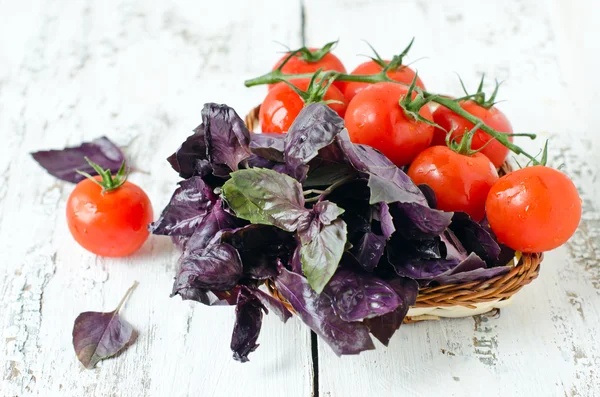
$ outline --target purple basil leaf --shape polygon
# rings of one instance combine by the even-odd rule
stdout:
[[[348,269],[340,268],[335,274],[323,292],[331,299],[334,312],[343,320],[351,322],[358,321],[379,316],[394,311],[403,301],[391,286],[383,280],[369,274]]]
[[[286,136],[284,154],[284,158],[290,172],[290,175],[299,181],[303,182],[306,177],[308,162],[317,156],[319,150],[331,144],[336,136],[344,127],[344,121],[329,107],[321,103],[313,103],[303,108],[291,126]]]
[[[237,251],[231,245],[224,243],[207,246],[207,248],[184,254],[180,260],[180,266],[174,283],[172,295],[178,294],[180,290],[184,289],[193,288],[210,289],[216,291],[226,291],[235,287],[238,281],[243,276],[243,269],[240,257]]]
[[[264,306],[273,312],[285,323],[288,319],[292,317],[291,313],[280,300],[275,298],[268,294],[258,289],[249,289],[246,287],[241,287],[248,289],[255,297],[259,299]]]
[[[279,273],[277,269],[279,261],[287,263],[296,244],[293,234],[284,231],[276,227],[263,225],[248,225],[238,229],[222,232],[221,241],[232,245],[239,253],[243,264],[245,276],[258,280],[263,280],[276,277]]]
[[[384,252],[386,244],[386,238],[383,236],[379,236],[372,232],[367,232],[362,237],[357,244],[353,246],[350,252],[355,258],[361,267],[368,272],[372,272],[378,264]]]
[[[249,148],[250,138],[250,133],[242,120],[233,109],[225,105],[218,105],[213,103],[209,103],[204,105],[202,112],[202,117],[205,133],[205,140],[207,149],[208,159],[212,164],[215,176],[223,177],[227,177],[230,171],[236,171],[240,162],[249,157],[251,153]]]
[[[173,243],[180,251],[184,250],[187,243],[190,238],[190,236],[171,236],[171,239]]]
[[[444,245],[446,251],[444,257],[448,259],[456,259],[461,261],[467,258],[468,254],[466,250],[458,239],[450,229],[445,230],[440,236],[440,238]]]
[[[136,334],[131,325],[120,317],[119,312],[124,302],[137,285],[137,281],[127,292],[115,310],[111,312],[85,312],[80,314],[75,320],[72,334],[73,338],[73,345],[79,361],[88,369],[94,368],[97,363],[102,360],[115,355],[135,341]]]
[[[392,312],[375,318],[367,319],[364,321],[373,336],[374,336],[387,347],[389,342],[395,331],[399,329],[410,307],[415,304],[418,293],[419,286],[415,280],[408,278],[396,278],[387,282],[396,292],[403,302]]]
[[[442,275],[434,279],[435,282],[441,285],[450,284],[461,284],[470,282],[487,280],[497,276],[504,275],[510,271],[510,266],[499,266],[501,267],[485,268],[477,268],[473,270],[465,271],[449,275]]]
[[[283,134],[266,133],[258,134],[250,133],[250,142],[249,147],[254,154],[267,160],[283,163],[284,161],[284,155],[285,135]]]
[[[232,229],[241,225],[240,221],[232,215],[227,212],[223,209],[221,199],[218,199],[213,207],[211,207],[190,237],[186,245],[186,252],[189,252],[206,248],[218,232],[227,229]]]
[[[284,268],[276,280],[276,287],[281,294],[292,306],[300,319],[327,343],[337,355],[348,354],[356,354],[366,350],[371,350],[375,348],[365,325],[359,322],[348,322],[344,321],[336,315],[333,309],[331,300],[325,295],[316,293],[305,278],[298,274],[290,272]]]
[[[184,288],[174,293],[180,296],[184,300],[191,300],[199,302],[209,306],[219,306],[236,305],[237,297],[239,291],[239,287],[235,287],[229,291],[213,291],[202,288]]]
[[[421,191],[425,197],[430,208],[436,209],[437,207],[437,199],[435,193],[435,192],[429,185],[425,184],[419,184],[418,187]]]
[[[514,259],[515,255],[515,250],[505,245],[498,242],[500,249],[500,253],[498,259],[494,261],[488,258],[487,262],[489,266],[505,266]],[[486,217],[479,223],[494,239],[497,243],[497,238],[493,232]]]
[[[307,244],[315,238],[321,230],[323,225],[329,225],[337,218],[344,213],[344,210],[336,205],[335,203],[325,200],[315,204],[308,215],[304,217],[302,217],[298,225],[298,234],[303,245]]]
[[[318,165],[313,166],[312,162],[309,164],[310,168],[307,177],[303,184],[305,188],[324,186],[330,186],[337,182],[356,175],[356,171],[351,167],[345,164],[332,163],[316,166]]]
[[[87,157],[93,162],[97,164],[104,169],[108,169],[115,174],[118,171],[124,160],[124,155],[120,149],[106,137],[101,137],[90,142],[84,143],[77,147],[68,147],[61,150],[54,150],[40,151],[32,153],[32,157],[49,173],[59,179],[74,183],[78,183],[86,177],[76,172],[77,170],[94,175],[95,171],[84,158]]]
[[[481,225],[472,219],[467,213],[457,212],[453,216],[450,228],[458,238],[469,253],[473,252],[490,264],[495,264],[501,254],[501,248],[493,236]]]
[[[438,236],[448,227],[452,220],[453,213],[446,212],[430,208],[419,204],[411,203],[399,203],[390,204],[390,211],[393,216],[395,228],[397,231],[407,238],[415,239],[428,238],[434,236]]]
[[[394,232],[395,228],[388,204],[384,202],[382,202],[377,205],[373,214],[373,218],[380,222],[380,227],[383,235],[385,239],[389,239]]]
[[[347,229],[346,224],[342,219],[337,219],[328,225],[323,225],[318,233],[311,241],[304,245],[300,249],[303,273],[306,277],[308,282],[317,293],[321,293],[337,269],[343,253],[347,239]]]
[[[168,161],[171,165],[173,169],[179,173],[180,177],[187,179],[197,174],[198,170],[200,175],[203,175],[207,162],[207,153],[205,141],[204,126],[202,124],[192,131],[195,132],[185,140],[175,153],[168,157]]]
[[[252,154],[252,155],[245,160],[244,159],[245,165],[244,169],[245,168],[265,168],[272,169],[277,163],[256,155],[257,154]]]
[[[202,221],[216,201],[216,197],[211,188],[203,181],[201,177],[194,177],[180,182],[168,205],[164,209],[158,220],[150,225],[149,229],[153,234],[162,235],[191,235]]]
[[[238,361],[243,362],[248,362],[248,355],[258,347],[256,343],[262,326],[263,311],[267,310],[258,298],[247,288],[242,288],[239,293],[236,308],[236,318],[230,347],[234,353],[233,358]]]
[[[292,254],[292,256],[289,262],[291,271],[298,274],[302,274],[301,250],[302,246],[300,242],[297,242],[297,246],[294,250]]]
[[[238,171],[231,173],[231,178],[222,187],[223,194],[225,199],[238,218],[247,220],[254,224],[272,225],[287,231],[292,232],[296,230],[302,217],[307,216],[308,211],[304,206],[305,202],[302,187],[297,181],[290,177],[272,170],[255,168]]]

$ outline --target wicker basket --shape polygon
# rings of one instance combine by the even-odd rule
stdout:
[[[538,277],[543,253],[525,254],[517,253],[511,264],[511,270],[506,274],[482,281],[477,281],[461,284],[453,284],[420,288],[415,305],[410,308],[404,322],[408,323],[427,320],[438,320],[442,317],[466,317],[498,310],[510,304],[513,296],[523,287]],[[260,105],[250,111],[245,119],[246,126],[252,131],[257,130]],[[268,282],[266,286],[271,294],[280,300],[293,312],[293,308],[289,304],[279,293],[272,282]],[[510,166],[506,163],[499,172],[505,173],[510,171]]]

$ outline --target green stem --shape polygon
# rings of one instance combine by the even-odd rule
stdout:
[[[306,202],[310,202],[321,201],[334,190],[339,187],[354,179],[354,175],[349,175],[337,181],[331,185],[323,191],[321,193],[319,196],[312,197],[305,200]]]

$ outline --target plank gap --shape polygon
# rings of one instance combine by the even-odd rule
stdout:
[[[318,338],[315,332],[311,331],[311,346],[312,356],[313,378],[313,397],[319,397],[319,367]]]

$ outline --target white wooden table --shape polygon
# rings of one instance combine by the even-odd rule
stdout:
[[[595,1],[542,0],[480,1],[475,0],[433,1],[297,0],[141,1],[3,0],[0,9],[0,396],[312,396],[344,397],[365,396],[600,396],[600,259],[600,173],[600,135],[597,123],[600,82],[598,75],[598,8]],[[34,163],[28,153],[40,149],[65,147],[106,134],[124,148],[137,171],[130,178],[148,192],[158,213],[167,201],[178,179],[164,160],[199,122],[202,103],[210,101],[226,103],[243,113],[261,101],[266,88],[245,89],[242,80],[264,73],[275,61],[281,48],[273,40],[298,48],[303,34],[309,46],[340,38],[336,52],[351,69],[364,59],[355,55],[369,51],[361,39],[367,39],[385,56],[400,52],[413,35],[417,38],[409,60],[425,57],[414,64],[431,91],[459,93],[456,71],[472,87],[482,72],[504,81],[500,97],[508,100],[500,105],[518,131],[538,133],[539,142],[520,142],[534,152],[550,136],[552,165],[566,164],[564,170],[575,180],[584,201],[584,216],[578,232],[567,245],[547,254],[538,280],[523,290],[497,319],[482,316],[403,326],[387,348],[339,359],[322,342],[313,348],[308,330],[296,318],[283,326],[275,316],[267,316],[259,341],[261,345],[246,365],[233,361],[228,345],[234,317],[232,308],[211,308],[169,297],[177,254],[167,238],[151,237],[138,254],[124,260],[96,258],[75,244],[67,229],[63,208],[72,186],[53,179]],[[85,310],[112,310],[134,279],[141,283],[122,312],[141,334],[136,343],[119,357],[103,362],[94,370],[84,370],[74,355],[70,336],[75,316]]]

